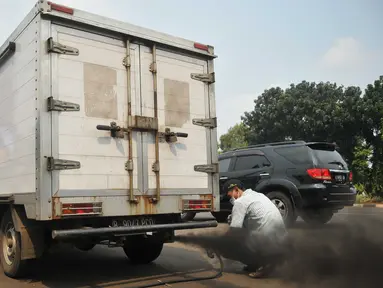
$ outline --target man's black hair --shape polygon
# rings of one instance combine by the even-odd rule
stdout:
[[[235,188],[237,188],[241,190],[245,190],[243,183],[239,180],[233,179],[234,180],[230,180],[225,183],[223,189],[224,194],[226,194]]]

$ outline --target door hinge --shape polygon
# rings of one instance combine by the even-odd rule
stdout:
[[[57,100],[55,100],[52,96],[48,98],[48,111],[80,111],[80,105],[75,103],[68,102]]]
[[[206,73],[208,74],[202,73],[203,74],[195,73],[191,73],[191,78],[195,80],[201,81],[210,84],[215,83],[215,73],[213,72],[211,73]]]
[[[196,119],[192,119],[192,124],[198,126],[202,126],[208,128],[216,128],[217,126],[217,118],[194,118]]]
[[[16,51],[16,43],[14,42],[9,42],[9,43],[7,47],[0,55],[0,66],[8,60]]]
[[[81,167],[81,163],[78,161],[68,160],[60,159],[56,159],[52,157],[48,157],[48,163],[47,167],[48,171],[59,170],[63,170],[80,169]]]
[[[52,37],[50,37],[47,41],[47,45],[48,53],[55,53],[69,55],[73,55],[78,56],[79,54],[79,50],[76,48],[64,45],[54,41]]]
[[[217,162],[212,164],[200,165],[195,165],[194,167],[194,171],[198,172],[209,173],[218,173],[219,170]]]

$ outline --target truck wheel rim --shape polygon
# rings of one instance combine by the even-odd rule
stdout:
[[[287,209],[285,203],[279,199],[272,199],[272,201],[276,207],[277,207],[281,214],[283,218],[286,218],[287,214]]]
[[[5,232],[3,236],[2,242],[3,244],[3,249],[4,259],[7,265],[11,266],[13,263],[15,258],[16,252],[16,248],[17,244],[16,239],[16,234],[15,229],[12,223],[9,223],[6,227]]]

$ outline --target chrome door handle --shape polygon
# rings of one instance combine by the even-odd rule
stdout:
[[[259,176],[269,176],[271,174],[267,173],[263,173],[259,174]]]
[[[220,177],[220,180],[227,180],[229,178],[225,176],[224,177]]]

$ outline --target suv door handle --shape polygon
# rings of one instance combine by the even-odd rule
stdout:
[[[259,176],[269,176],[271,174],[267,173],[263,173],[259,174]]]
[[[227,180],[229,178],[225,176],[222,177],[220,177],[220,180]]]

